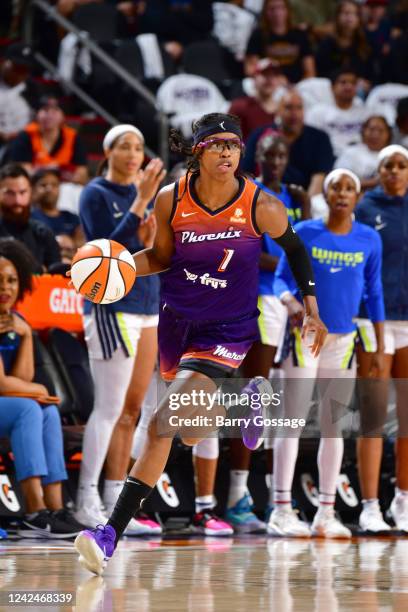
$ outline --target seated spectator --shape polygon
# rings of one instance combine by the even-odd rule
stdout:
[[[59,102],[56,98],[46,96],[41,98],[37,106],[36,120],[28,125],[10,144],[6,159],[22,164],[30,172],[41,167],[58,167],[61,171],[63,180],[70,180],[74,182],[84,184],[88,179],[87,160],[84,146],[75,129],[65,125],[65,117]]]
[[[0,210],[1,214],[0,227],[0,237],[12,237],[24,243],[35,259],[34,273],[41,273],[52,264],[60,261],[60,256],[58,244],[51,230],[41,222],[30,218],[31,212],[31,198],[32,192],[30,178],[27,172],[23,167],[16,164],[9,164],[0,169]]]
[[[315,64],[307,34],[303,31],[292,26],[291,8],[288,0],[265,0],[259,27],[254,30],[248,43],[245,64],[245,72],[249,77],[254,74],[258,60],[267,57],[280,63],[283,72],[291,83],[295,83],[302,79],[316,76]]]
[[[368,117],[370,112],[365,106],[361,99],[356,97],[358,79],[357,74],[350,68],[341,68],[334,73],[331,78],[334,104],[323,103],[316,105],[306,113],[306,120],[307,124],[323,130],[329,135],[336,158],[340,155],[348,145],[359,142],[361,138],[361,129],[364,122]]]
[[[258,62],[254,76],[254,82],[255,92],[253,96],[243,96],[232,101],[231,106],[228,112],[239,117],[241,121],[241,126],[244,140],[246,140],[252,130],[265,124],[273,122],[278,105],[276,93],[282,92],[282,86],[287,85],[287,78],[282,74],[279,63],[265,58]]]
[[[252,132],[247,142],[243,163],[243,170],[256,174],[256,149],[258,140],[267,130],[280,132],[290,146],[289,165],[283,178],[283,182],[298,184],[308,191],[309,197],[322,191],[324,177],[332,168],[334,160],[333,152],[329,137],[321,130],[305,125],[304,120],[304,110],[302,98],[294,88],[284,94],[280,102],[276,118],[274,123],[258,128]]]
[[[139,23],[141,32],[155,33],[161,41],[165,42],[164,49],[176,60],[180,59],[186,45],[209,38],[213,27],[212,0],[183,0],[177,2],[173,0],[149,0],[149,2],[141,2],[139,9]]]
[[[63,438],[59,412],[49,396],[48,390],[42,385],[34,382],[34,354],[31,328],[14,310],[15,303],[31,290],[31,255],[23,245],[12,239],[0,239],[0,396],[0,436],[10,438],[14,458],[16,473],[23,494],[26,513],[18,530],[19,535],[29,537],[68,538],[76,535],[83,528],[63,505],[61,481],[67,479],[63,449]]]
[[[386,80],[396,83],[408,84],[408,29],[399,37],[392,41],[390,55],[389,53],[385,74]]]
[[[380,60],[382,56],[387,55],[390,49],[391,35],[392,28],[390,19],[387,16],[387,7],[390,0],[364,0],[362,7],[362,20],[367,41],[371,48],[375,57]]]
[[[359,178],[361,182],[361,186],[363,190],[374,188],[378,183],[379,179],[378,170],[378,153],[391,143],[392,131],[385,118],[380,116],[373,116],[366,120],[362,127],[361,136],[363,142],[347,146],[341,155],[337,160],[335,164],[335,168],[345,168],[354,172]]]
[[[32,178],[32,200],[35,207],[32,211],[31,218],[35,219],[48,226],[52,231],[54,235],[65,234],[72,237],[77,248],[85,243],[84,236],[80,224],[79,216],[65,210],[58,209],[57,204],[59,199],[60,183],[60,172],[56,169],[48,168],[44,168],[37,171]]]
[[[36,94],[32,84],[29,80],[30,69],[32,65],[32,49],[27,45],[16,43],[7,46],[0,68],[0,148],[15,137],[19,131],[23,129],[30,122],[32,115],[31,103]]]
[[[401,145],[408,149],[408,97],[400,99],[397,105],[397,111],[396,124],[394,128],[393,135],[393,143]]]
[[[372,52],[366,38],[361,21],[361,12],[359,4],[353,0],[343,0],[337,4],[335,16],[334,34],[326,37],[319,44],[316,55],[317,76],[330,78],[333,72],[342,67],[350,67],[365,79],[364,88],[368,89],[368,82],[373,79],[372,66]]]

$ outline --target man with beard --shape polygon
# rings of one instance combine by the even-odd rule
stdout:
[[[47,270],[49,266],[60,261],[60,252],[58,244],[51,230],[41,222],[30,218],[31,212],[31,184],[29,175],[24,168],[17,164],[8,164],[0,170],[0,209],[1,213],[0,226],[0,237],[13,237],[23,243],[33,255],[37,263],[34,273],[41,273]]]

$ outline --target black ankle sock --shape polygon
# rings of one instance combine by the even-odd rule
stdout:
[[[151,492],[153,488],[139,480],[129,476],[126,480],[110,518],[107,524],[112,526],[116,532],[116,544],[126,528],[128,524],[134,515],[141,507],[143,500],[147,498]]]

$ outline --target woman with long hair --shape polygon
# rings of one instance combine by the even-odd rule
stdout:
[[[378,380],[369,380],[371,357],[375,347],[375,337],[367,319],[358,321],[358,325],[361,343],[358,352],[359,375],[362,391],[359,395],[362,429],[362,436],[358,442],[358,459],[360,483],[363,499],[363,508],[359,522],[364,531],[377,532],[389,530],[389,526],[384,522],[379,505],[379,482],[383,443],[382,432],[387,413],[389,379],[393,377],[395,382],[398,426],[398,431],[395,445],[396,467],[396,491],[390,509],[393,520],[399,530],[408,531],[408,433],[406,407],[407,389],[403,379],[408,379],[408,257],[406,247],[408,240],[408,150],[399,145],[390,145],[380,152],[378,166],[380,185],[364,195],[356,211],[356,218],[374,228],[382,240],[383,248],[383,278],[386,322],[384,337],[384,366],[378,376]]]
[[[290,4],[288,0],[265,0],[259,26],[254,30],[248,43],[245,61],[245,73],[249,76],[254,75],[259,59],[267,57],[273,59],[279,63],[283,73],[291,83],[295,83],[302,79],[315,76],[315,63],[308,38],[308,34],[292,25],[292,13]]]
[[[84,311],[84,328],[95,392],[94,408],[85,427],[77,502],[76,518],[83,524],[93,527],[106,521],[98,491],[98,482],[106,459],[103,501],[107,512],[111,511],[119,494],[127,472],[134,430],[142,402],[153,372],[157,356],[157,332],[159,297],[159,284],[156,276],[141,279],[119,303],[99,306],[86,301]],[[141,171],[144,158],[144,136],[135,126],[123,124],[114,127],[106,133],[103,143],[105,158],[102,169],[102,175],[92,180],[83,190],[80,201],[80,217],[86,239],[108,238],[117,241],[135,253],[152,244],[155,227],[154,216],[145,219],[147,206],[155,195],[165,174],[161,160],[154,159]],[[126,534],[131,535],[162,532],[160,526],[145,517],[132,518]]]
[[[101,574],[128,522],[151,492],[166,465],[174,435],[179,433],[186,444],[193,445],[201,438],[205,438],[223,422],[241,426],[244,440],[251,448],[256,447],[262,434],[256,428],[255,416],[262,415],[261,395],[271,401],[272,388],[263,378],[252,379],[245,388],[246,406],[241,405],[242,398],[225,404],[221,397],[211,407],[210,402],[218,388],[217,379],[226,379],[239,367],[257,335],[258,264],[262,233],[268,232],[286,252],[303,296],[306,312],[302,333],[314,332],[313,354],[317,355],[326,335],[326,329],[319,319],[310,262],[303,245],[289,224],[284,205],[238,172],[243,146],[239,119],[228,114],[212,113],[194,122],[192,146],[177,131],[172,134],[172,147],[190,157],[187,176],[159,191],[155,204],[157,231],[153,247],[133,256],[140,277],[162,272],[159,329],[160,370],[165,380],[173,381],[158,406],[149,426],[147,442],[128,477],[107,525],[80,534],[75,543],[82,565],[96,574]],[[226,413],[248,417],[224,420]]]
[[[353,213],[362,189],[358,177],[346,169],[336,169],[327,176],[324,183],[324,192],[329,208],[329,217],[327,223],[320,219],[302,222],[296,228],[311,256],[317,283],[317,297],[323,319],[329,331],[318,360],[313,360],[302,342],[296,324],[303,318],[303,307],[294,296],[292,279],[285,254],[280,260],[275,277],[275,292],[287,307],[293,326],[292,350],[283,365],[286,380],[284,418],[307,419],[316,382],[320,392],[319,413],[321,435],[318,454],[319,484],[319,506],[311,527],[299,519],[292,508],[291,492],[299,446],[300,428],[284,437],[278,433],[274,443],[274,508],[268,523],[268,533],[280,536],[311,536],[351,538],[351,532],[336,517],[334,511],[337,483],[343,456],[342,417],[351,399],[355,377],[354,350],[357,331],[353,319],[357,315],[363,295],[375,330],[378,346],[374,362],[370,360],[370,370],[377,372],[382,368],[384,306],[381,279],[381,242],[375,230],[353,220]]]
[[[317,76],[329,78],[339,68],[347,67],[351,68],[367,81],[372,80],[372,73],[371,50],[366,38],[362,25],[360,4],[354,0],[341,0],[336,7],[334,22],[334,32],[323,39],[318,46],[316,57]]]

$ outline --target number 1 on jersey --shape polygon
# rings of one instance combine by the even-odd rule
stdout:
[[[234,253],[234,250],[230,249],[224,249],[224,256],[222,261],[218,269],[218,272],[222,272],[225,271]]]

